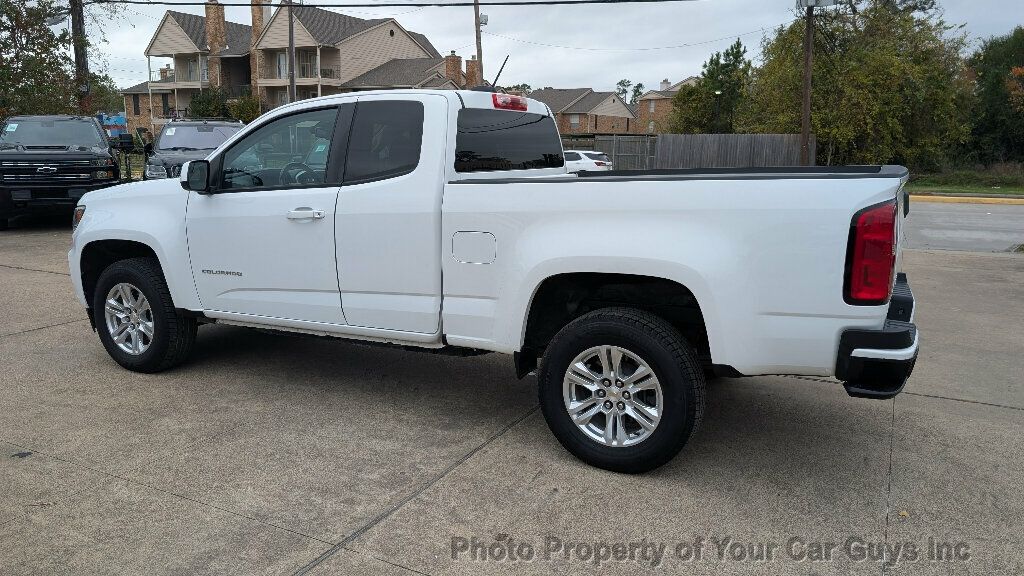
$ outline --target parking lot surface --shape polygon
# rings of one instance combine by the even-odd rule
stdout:
[[[936,249],[999,252],[1011,250],[1024,242],[1024,205],[945,203],[916,199],[911,202],[907,234],[908,247],[919,249]]]
[[[852,400],[830,379],[773,377],[716,380],[710,384],[703,427],[674,462],[650,474],[628,477],[591,468],[570,457],[550,435],[537,408],[535,379],[516,380],[507,356],[458,358],[219,326],[201,328],[197,352],[186,366],[160,375],[141,375],[122,370],[107,357],[72,295],[66,267],[67,229],[46,222],[0,235],[0,574],[707,574],[1024,574],[1024,387],[1020,386],[1024,354],[1024,255],[910,250],[904,267],[917,297],[923,351],[905,393],[891,401]]]

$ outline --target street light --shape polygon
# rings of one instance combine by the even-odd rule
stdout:
[[[720,96],[724,93],[720,89],[714,91],[714,100],[715,104],[714,111],[714,117],[712,127],[714,133],[719,133],[719,126],[718,126],[720,102]]]

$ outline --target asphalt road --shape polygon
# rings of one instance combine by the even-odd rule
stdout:
[[[571,458],[550,435],[537,408],[534,379],[515,380],[507,356],[457,358],[216,326],[201,328],[197,352],[186,366],[157,376],[125,372],[108,359],[72,296],[66,268],[67,229],[42,226],[0,234],[0,575],[31,574],[709,574],[1024,574],[1024,388],[1020,383],[1024,347],[1024,255],[908,250],[904,264],[917,298],[923,352],[905,393],[890,402],[851,399],[829,379],[773,377],[719,380],[710,384],[704,425],[674,462],[646,476],[623,476],[590,468]],[[594,560],[593,547],[618,545],[624,559]],[[498,560],[510,540],[530,560]],[[475,537],[491,553],[475,560],[469,551]],[[654,569],[651,551],[663,550]]]
[[[1024,205],[940,203],[934,202],[912,201],[907,230],[907,241],[910,248],[996,252],[1002,252],[1024,243]]]

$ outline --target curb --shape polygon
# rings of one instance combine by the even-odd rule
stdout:
[[[1017,196],[1007,197],[950,196],[920,195],[910,194],[911,202],[956,203],[985,204],[1020,205],[1024,205],[1024,197]]]

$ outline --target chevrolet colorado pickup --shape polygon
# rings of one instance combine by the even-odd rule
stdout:
[[[0,128],[0,229],[6,228],[10,219],[19,215],[34,212],[61,210],[70,213],[84,193],[118,183],[120,172],[106,135],[97,119],[86,116],[14,116],[6,119]]]
[[[705,373],[732,376],[779,374],[835,376],[852,396],[888,399],[901,391],[919,353],[913,296],[900,269],[907,171],[900,167],[876,167],[610,172],[568,176],[552,111],[533,99],[480,91],[391,91],[354,93],[306,100],[274,109],[229,139],[207,157],[184,165],[180,178],[126,184],[85,195],[77,208],[69,264],[75,291],[109,355],[127,370],[162,371],[187,359],[200,323],[220,323],[439,350],[512,354],[519,377],[536,370],[541,410],[555,436],[572,454],[600,468],[633,473],[653,469],[675,456],[700,423],[705,405]]]

